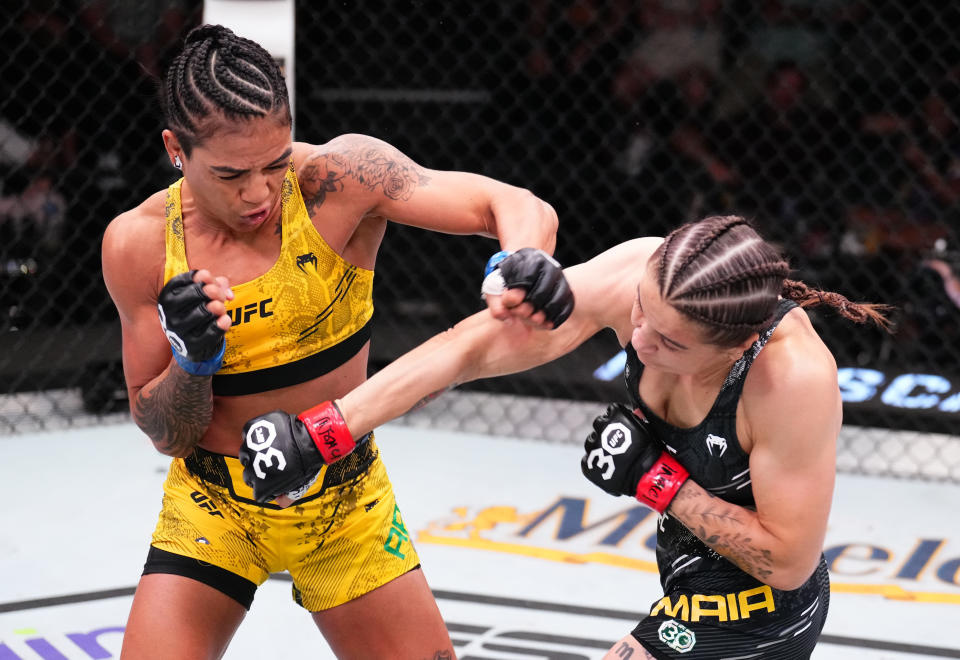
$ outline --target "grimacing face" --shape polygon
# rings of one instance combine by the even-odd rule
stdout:
[[[732,363],[731,358],[738,353],[703,341],[700,326],[684,315],[661,297],[657,277],[658,256],[654,255],[649,261],[637,288],[637,293],[631,312],[632,332],[631,343],[639,359],[647,367],[679,375],[709,375],[718,370],[727,370]]]
[[[202,216],[218,222],[239,233],[254,231],[280,212],[280,194],[292,151],[290,126],[273,117],[240,121],[226,122],[213,135],[194,146],[189,158],[182,156],[184,178]]]

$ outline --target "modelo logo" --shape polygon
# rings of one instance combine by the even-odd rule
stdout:
[[[955,413],[960,411],[960,392],[954,392],[954,387],[950,380],[942,376],[931,374],[902,373],[889,380],[885,373],[874,369],[844,367],[838,370],[838,379],[844,403],[863,403],[870,402],[878,396],[883,404],[896,408],[920,410],[937,410],[947,413]]]

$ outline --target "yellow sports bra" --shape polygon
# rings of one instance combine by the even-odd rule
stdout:
[[[373,313],[372,288],[374,272],[347,263],[326,242],[316,230],[307,212],[292,164],[282,185],[281,249],[279,258],[269,271],[254,280],[231,285],[235,297],[226,307],[233,324],[226,334],[226,348],[222,367],[213,377],[213,392],[217,395],[241,395],[267,391],[304,382],[333,370],[357,353],[370,338],[370,323]],[[166,223],[165,243],[166,251],[164,282],[177,274],[190,270],[186,258],[181,205],[181,179],[168,187],[165,209]]]

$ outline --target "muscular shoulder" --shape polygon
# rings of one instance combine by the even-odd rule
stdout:
[[[389,143],[370,136],[358,134],[343,134],[321,145],[298,143],[294,145],[294,164],[305,200],[310,211],[338,193],[349,191],[351,199],[360,200],[369,199],[371,204],[379,195],[394,199],[407,199],[418,186],[425,185],[429,179],[427,171]]]
[[[752,366],[745,382],[743,403],[750,419],[760,424],[765,420],[788,419],[797,420],[805,416],[805,412],[817,411],[811,418],[840,421],[840,398],[836,361],[813,327],[803,309],[794,309],[785,316]]]
[[[163,190],[152,195],[138,206],[123,213],[112,220],[105,231],[102,244],[102,263],[104,280],[112,296],[117,300],[126,292],[141,288],[159,292],[163,275],[165,223],[164,205],[166,194]]]

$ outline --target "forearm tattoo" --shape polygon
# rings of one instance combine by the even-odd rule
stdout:
[[[416,188],[425,186],[430,182],[423,169],[398,150],[383,142],[362,136],[348,136],[336,140],[323,150],[317,149],[307,160],[299,175],[301,187],[307,209],[311,216],[320,208],[326,199],[327,194],[342,191],[345,178],[351,178],[370,190],[381,189],[383,194],[389,199],[406,201],[411,197]]]
[[[139,428],[151,439],[158,451],[169,456],[186,456],[194,449],[212,419],[213,402],[210,377],[192,376],[177,368],[172,368],[164,379],[150,387],[141,389],[137,396],[133,410],[133,417]]]
[[[708,546],[734,563],[744,571],[762,581],[766,581],[773,574],[773,558],[770,550],[759,546],[749,534],[744,510],[700,489],[682,488],[672,502],[668,514],[673,515]]]

